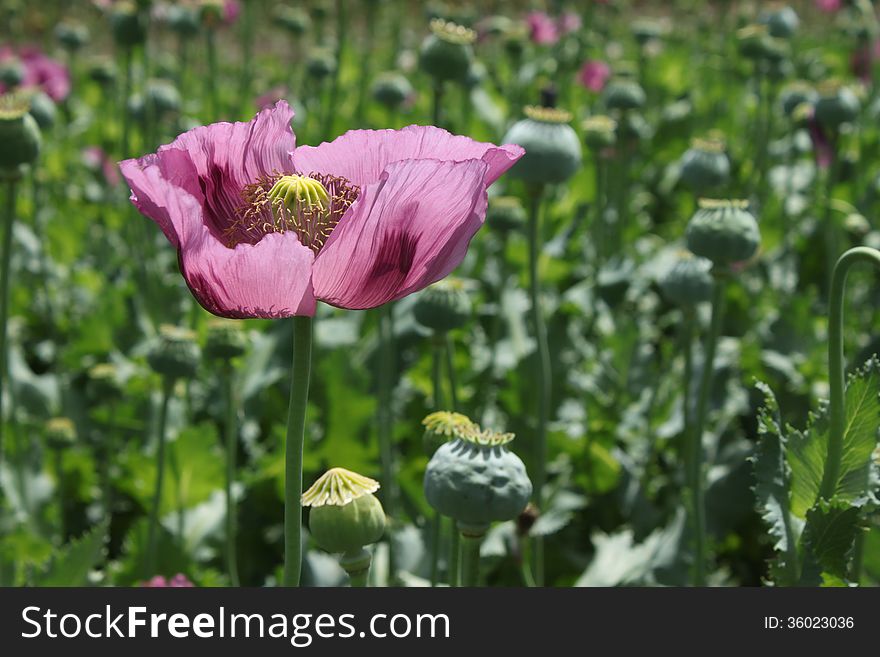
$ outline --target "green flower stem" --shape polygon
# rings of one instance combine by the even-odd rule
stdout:
[[[60,449],[54,449],[53,457],[56,482],[56,489],[59,519],[59,533],[60,543],[63,544],[66,538],[65,519],[65,500],[63,458],[63,451]]]
[[[254,5],[257,0],[244,0],[243,5],[241,32],[242,64],[241,70],[239,100],[240,104],[239,111],[244,113],[251,96],[251,84],[253,73],[252,69],[254,24]]]
[[[518,558],[520,574],[525,587],[530,588],[535,587],[535,583],[530,566],[530,552],[529,548],[530,540],[527,535],[519,539],[520,541],[522,551]]]
[[[692,430],[689,431],[687,448],[689,456],[688,481],[691,494],[692,516],[694,539],[694,586],[704,586],[706,581],[706,516],[705,511],[702,437],[704,433],[711,384],[714,367],[714,359],[723,316],[726,285],[723,275],[716,275],[713,289],[711,322],[709,332],[705,338],[703,363],[700,381],[696,413]]]
[[[157,553],[159,513],[164,482],[166,443],[166,428],[169,403],[174,384],[173,379],[165,377],[162,384],[162,395],[156,437],[157,441],[156,464],[157,473],[148,520],[147,549],[144,573],[145,578],[150,577],[155,574],[157,562]]]
[[[688,471],[691,451],[691,437],[693,433],[693,409],[692,392],[693,364],[693,345],[694,329],[697,319],[693,309],[689,308],[685,310],[681,328],[681,346],[684,356],[683,387],[683,441],[681,455],[681,462],[685,464],[686,471]]]
[[[334,120],[338,114],[340,87],[340,77],[345,55],[345,49],[348,43],[347,30],[348,23],[351,19],[347,12],[346,0],[336,0],[336,42],[335,55],[336,65],[332,74],[329,99],[327,110],[324,114],[324,124],[322,128],[322,138],[329,140],[334,130]]]
[[[209,28],[205,30],[205,38],[207,65],[208,73],[205,79],[207,88],[206,93],[209,99],[211,115],[210,118],[213,121],[219,120],[219,106],[217,80],[217,59],[215,35],[214,29]]]
[[[439,580],[439,559],[442,530],[442,516],[439,512],[435,512],[431,520],[430,568],[430,583],[431,587],[435,587]]]
[[[825,196],[823,200],[823,209],[822,226],[824,230],[824,245],[826,257],[826,283],[825,291],[831,296],[833,285],[833,272],[835,268],[835,259],[840,250],[839,241],[839,233],[837,223],[833,209],[833,192],[836,184],[838,168],[836,151],[837,147],[834,143],[831,148],[835,153],[826,174]],[[836,136],[832,136],[831,140],[836,140]]]
[[[432,338],[432,371],[433,393],[433,405],[435,410],[442,410],[444,405],[443,383],[442,379],[443,357],[445,346],[442,334],[436,332]],[[430,560],[431,565],[430,576],[431,587],[435,587],[439,579],[439,565],[443,523],[442,516],[439,512],[435,512],[431,521],[431,527],[432,533],[430,549]]]
[[[545,494],[547,447],[547,429],[550,401],[550,358],[546,327],[541,304],[538,266],[541,248],[540,213],[543,195],[543,186],[531,188],[530,199],[529,226],[529,290],[537,349],[536,383],[538,403],[537,422],[534,449],[535,475],[534,480],[534,493],[536,503],[539,509],[543,508]],[[533,572],[537,586],[544,586],[544,562],[543,537],[536,537],[533,548]]]
[[[432,124],[437,127],[444,127],[441,122],[442,106],[444,91],[444,86],[442,81],[435,80],[433,84],[433,94],[432,117]]]
[[[224,390],[224,402],[226,414],[225,422],[226,474],[225,484],[226,522],[225,532],[227,572],[231,586],[236,587],[240,586],[236,552],[236,506],[233,491],[233,486],[235,478],[238,435],[237,424],[237,407],[235,401],[233,371],[231,363],[227,361],[222,365],[222,382]]]
[[[122,124],[120,150],[120,157],[125,158],[129,157],[130,137],[130,114],[128,110],[128,100],[132,93],[133,73],[133,55],[132,48],[128,47],[124,50],[123,60],[124,74],[120,110],[122,117]]]
[[[351,587],[356,588],[367,587],[368,578],[369,574],[369,569],[366,569],[349,575],[350,583]]]
[[[340,558],[340,564],[349,576],[350,586],[359,588],[368,586],[372,555],[366,548],[362,548],[358,551],[343,554]]]
[[[458,409],[457,381],[454,362],[454,344],[451,336],[447,333],[445,338],[446,348],[446,363],[449,383],[450,401],[452,411]]]
[[[459,586],[460,556],[461,556],[460,535],[453,521],[451,529],[450,556],[448,578],[450,587],[455,587]]]
[[[9,308],[12,240],[15,211],[17,184],[15,179],[11,178],[6,181],[6,202],[2,230],[3,234],[2,251],[0,255],[0,296],[0,465],[3,465],[4,449],[3,441],[5,422],[3,415],[3,405],[5,385],[8,373],[8,357],[7,328]]]
[[[828,452],[819,495],[826,500],[831,500],[837,488],[844,448],[843,443],[846,425],[845,394],[845,378],[843,344],[843,318],[845,285],[849,270],[855,263],[864,263],[871,264],[880,269],[880,251],[866,247],[856,247],[845,252],[837,261],[832,273],[829,303],[828,354],[830,392],[829,413],[829,435]]]
[[[392,428],[391,394],[392,382],[392,348],[393,334],[391,324],[391,304],[386,304],[379,309],[379,350],[378,385],[378,432],[383,490],[385,494],[383,502],[385,511],[392,529],[396,510],[396,501],[395,470]],[[396,562],[393,543],[393,532],[390,528],[388,532],[389,578],[392,583],[396,577]]]
[[[366,27],[364,35],[363,50],[360,56],[360,66],[358,84],[358,95],[355,116],[356,127],[364,127],[363,125],[368,89],[368,83],[370,78],[371,56],[374,50],[376,17],[381,5],[377,3],[366,7],[365,18]]]
[[[460,534],[461,550],[461,586],[468,587],[474,587],[479,586],[480,548],[484,536],[474,536],[461,532]]]
[[[303,451],[305,424],[310,377],[313,325],[311,316],[295,316],[293,320],[293,352],[289,407],[287,425],[285,474],[285,513],[284,517],[285,555],[283,585],[289,587],[299,586],[302,563],[302,507]]]

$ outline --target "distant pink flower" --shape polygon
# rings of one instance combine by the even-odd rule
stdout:
[[[237,0],[224,0],[223,15],[224,22],[228,25],[235,23],[238,19],[241,13],[241,3]]]
[[[842,8],[842,0],[815,0],[815,6],[821,11],[825,13],[834,13],[838,11]]]
[[[16,50],[10,46],[1,46],[0,51],[0,63],[15,59],[20,60],[23,75],[21,84],[21,88],[39,88],[55,102],[63,101],[69,94],[71,86],[70,76],[67,67],[43,54],[36,46],[25,46]],[[0,94],[6,91],[5,86],[0,82]]]
[[[116,186],[120,181],[120,175],[116,164],[100,146],[90,146],[82,149],[81,154],[82,160],[86,167],[95,172],[99,171],[103,177],[105,182],[110,186]]]
[[[593,92],[601,92],[610,77],[611,73],[610,67],[605,62],[597,60],[590,60],[583,64],[578,74],[578,81],[586,88]]]
[[[556,21],[546,13],[539,11],[533,11],[526,15],[526,20],[530,33],[530,37],[533,43],[540,45],[551,45],[556,43],[559,39],[559,33]]]
[[[864,43],[857,48],[851,56],[850,63],[850,67],[853,75],[859,78],[863,83],[868,84],[872,78],[873,68],[874,62],[880,59],[880,40],[876,40],[872,43]]]
[[[288,86],[283,85],[276,85],[257,97],[254,102],[259,111],[269,108],[275,105],[278,101],[286,98],[289,92]]]
[[[170,579],[170,580],[160,575],[155,576],[148,581],[140,583],[142,587],[155,588],[191,588],[195,586],[185,575],[179,573]]]
[[[821,169],[828,169],[834,161],[835,155],[835,150],[834,145],[819,122],[811,115],[807,122],[807,127],[813,146],[816,165]]]
[[[581,18],[577,13],[571,12],[564,12],[557,21],[560,34],[565,35],[579,30],[582,26],[582,22]]]
[[[294,111],[282,100],[247,123],[218,123],[188,131],[154,154],[119,164],[132,190],[131,200],[144,215],[156,222],[178,252],[181,271],[194,296],[211,313],[232,318],[314,315],[317,299],[340,308],[370,309],[414,292],[448,275],[462,260],[472,237],[486,220],[487,188],[525,153],[520,146],[482,143],[429,126],[410,126],[401,130],[354,130],[320,146],[296,146],[290,123]],[[268,191],[281,175],[303,175],[321,182],[331,198],[327,206],[295,204],[293,208],[266,200]]]

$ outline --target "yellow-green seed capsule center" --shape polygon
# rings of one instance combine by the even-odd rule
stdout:
[[[294,212],[314,209],[325,211],[329,208],[330,197],[325,187],[317,179],[299,175],[284,175],[279,178],[268,192],[268,197],[274,202],[280,201],[289,210]]]

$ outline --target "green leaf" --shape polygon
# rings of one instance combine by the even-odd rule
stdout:
[[[771,569],[772,580],[779,585],[796,585],[798,576],[797,540],[804,525],[792,516],[789,509],[791,481],[791,471],[784,457],[786,438],[782,425],[777,401],[771,389],[764,383],[758,382],[757,387],[764,394],[765,402],[758,415],[758,431],[761,436],[752,460],[755,483],[754,490],[762,518],[768,526],[770,534],[775,540],[773,547],[777,555]]]
[[[71,541],[55,552],[43,568],[34,578],[34,584],[43,587],[54,586],[63,587],[84,586],[88,584],[88,574],[105,555],[105,540],[107,533],[106,522],[97,525],[77,539]]]
[[[852,505],[849,501],[836,498],[830,502],[819,500],[815,506],[808,511],[803,536],[803,542],[805,553],[805,578],[810,578],[817,573],[821,573],[821,581],[817,583],[839,580],[846,580],[849,562],[851,557],[855,539],[860,526],[862,508]]]

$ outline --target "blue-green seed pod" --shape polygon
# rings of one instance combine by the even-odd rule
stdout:
[[[167,18],[167,22],[172,31],[182,38],[193,38],[198,34],[201,28],[201,23],[198,11],[194,8],[189,6],[177,4],[173,4],[168,9]]]
[[[173,83],[164,79],[153,79],[148,81],[146,88],[146,99],[155,117],[163,117],[169,114],[176,114],[180,109],[182,101],[180,93]]]
[[[208,359],[225,361],[244,355],[246,348],[246,339],[239,321],[220,318],[212,318],[209,322],[207,328],[206,342],[203,351],[204,356]]]
[[[40,129],[44,131],[52,128],[55,124],[57,117],[57,109],[54,101],[42,91],[37,91],[30,96],[29,105],[29,113],[36,121]]]
[[[486,218],[487,223],[491,229],[504,233],[508,233],[520,230],[525,226],[527,219],[526,211],[518,197],[510,196],[497,196],[489,199],[489,203]]]
[[[371,89],[373,98],[379,103],[389,109],[395,110],[400,108],[414,96],[414,90],[412,85],[404,75],[396,72],[387,72],[379,75],[373,83]]]
[[[430,286],[420,293],[413,307],[414,317],[419,324],[438,333],[444,333],[464,326],[470,318],[472,313],[472,306],[464,281],[454,278],[446,278]]]
[[[693,140],[691,146],[683,155],[681,161],[680,176],[683,183],[696,194],[702,195],[727,183],[730,176],[730,164],[726,154],[724,141],[720,137],[710,136],[709,138]]]
[[[275,15],[275,20],[277,25],[295,37],[299,37],[307,33],[311,27],[311,20],[307,12],[299,7],[280,6]]]
[[[34,163],[38,158],[41,147],[41,137],[39,127],[36,121],[28,112],[29,102],[23,94],[7,94],[0,97],[0,145],[0,178],[18,178],[22,174],[23,168]]]
[[[95,58],[90,64],[88,71],[89,78],[103,87],[108,87],[114,84],[118,76],[118,70],[113,60],[105,57]]]
[[[686,240],[688,249],[694,254],[708,259],[716,266],[725,269],[732,265],[750,260],[757,252],[760,245],[760,232],[756,219],[748,210],[748,203],[744,201],[716,200],[700,199],[699,208],[690,220],[686,230]]]
[[[645,105],[646,99],[646,95],[644,90],[638,82],[632,79],[623,78],[619,78],[609,82],[603,91],[602,97],[605,106],[608,110],[627,111],[639,109]]]
[[[317,81],[323,81],[335,72],[337,63],[333,53],[328,50],[319,48],[312,51],[309,56],[306,62],[306,71],[309,77]]]
[[[685,251],[660,280],[659,284],[663,294],[669,301],[683,308],[691,308],[700,303],[710,301],[713,289],[714,281],[711,274],[712,262],[704,258],[691,255]]]
[[[474,55],[472,45],[476,38],[475,32],[468,28],[438,18],[431,21],[430,26],[432,32],[424,41],[420,49],[419,60],[421,69],[437,82],[455,81],[464,82],[469,74]]]
[[[789,6],[782,6],[770,10],[762,15],[760,22],[767,25],[769,34],[774,37],[788,39],[794,35],[798,28],[800,23],[799,18],[795,10]]]
[[[576,133],[568,123],[571,119],[571,113],[554,108],[529,106],[525,108],[526,118],[515,123],[508,131],[502,140],[504,144],[518,144],[526,150],[525,155],[509,170],[509,175],[532,184],[552,184],[565,182],[581,167],[582,155],[580,143]]]
[[[161,325],[159,331],[159,335],[147,356],[147,360],[152,370],[167,379],[174,380],[185,378],[192,378],[196,373],[200,355],[198,347],[195,341],[195,334],[187,329],[169,325]]]
[[[14,57],[0,63],[0,82],[8,89],[13,89],[19,86],[22,82],[24,75],[24,70],[19,58]]]
[[[114,40],[118,46],[125,48],[132,48],[146,42],[146,25],[142,14],[131,2],[119,2],[114,4],[110,18],[111,29]]]
[[[70,52],[76,52],[80,50],[88,43],[89,37],[89,31],[84,25],[78,22],[70,21],[62,21],[54,28],[54,36],[64,49]]]
[[[427,501],[436,511],[457,521],[459,528],[473,535],[481,535],[493,521],[512,520],[525,508],[532,492],[532,486],[522,460],[505,446],[513,438],[512,434],[500,434],[493,432],[477,432],[465,438],[460,438],[442,445],[429,461],[424,478],[424,488]]]
[[[100,363],[95,365],[88,370],[88,378],[86,388],[92,400],[103,402],[120,397],[124,391],[122,382],[121,382],[118,368],[112,363]]]
[[[378,482],[343,468],[333,468],[320,477],[302,496],[303,506],[310,507],[309,522],[310,533],[318,545],[328,552],[359,556],[365,546],[373,544],[381,539],[385,531],[386,519],[381,503],[373,494],[379,487]]]
[[[858,117],[860,109],[860,102],[857,96],[851,88],[841,85],[838,81],[830,80],[819,85],[818,90],[819,97],[814,106],[814,115],[816,120],[824,126],[834,130],[839,129],[841,125],[855,121]]]
[[[605,115],[596,115],[585,119],[582,123],[582,128],[584,135],[585,142],[589,148],[595,151],[600,151],[614,145],[616,141],[617,131],[617,122]]]
[[[664,35],[665,27],[661,22],[653,19],[637,19],[632,22],[631,27],[631,31],[636,41],[640,46],[644,46],[651,42],[659,39]]]
[[[785,115],[791,118],[798,107],[805,104],[811,106],[813,106],[818,98],[818,94],[813,86],[803,81],[793,81],[785,86],[781,91],[779,96],[780,104]]]

